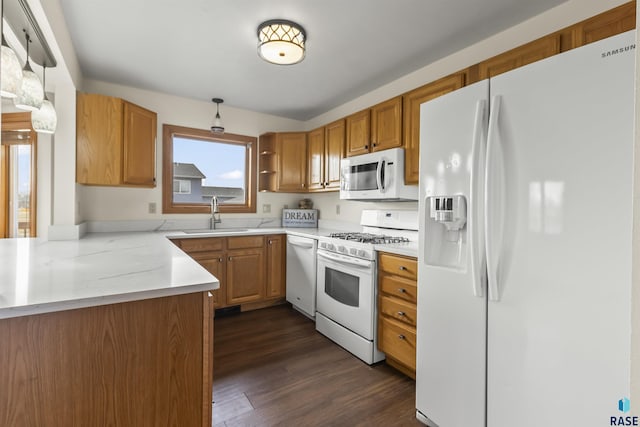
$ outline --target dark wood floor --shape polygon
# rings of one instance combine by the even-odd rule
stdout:
[[[314,323],[287,305],[215,318],[213,423],[214,427],[256,426],[423,426],[415,418],[415,382],[382,363],[374,366],[367,365],[316,331]]]

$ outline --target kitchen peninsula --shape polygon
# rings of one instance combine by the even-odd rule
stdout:
[[[218,288],[219,281],[169,241],[163,233],[107,233],[90,235],[78,241],[42,241],[38,239],[13,239],[0,241],[0,355],[0,387],[4,395],[0,402],[0,425],[172,425],[211,425],[211,407],[213,315],[210,291]]]

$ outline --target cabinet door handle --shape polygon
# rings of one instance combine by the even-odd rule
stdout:
[[[368,144],[367,146],[366,144],[364,147],[365,150],[368,150],[369,148]]]
[[[398,338],[401,340],[405,340],[407,338],[403,335],[401,334],[397,336],[399,337]]]
[[[405,313],[401,311],[399,311],[398,310],[397,315],[400,316],[404,317],[405,315]]]
[[[230,255],[228,258],[228,261],[232,261],[232,257]]]
[[[224,260],[221,256],[218,260],[221,264]]]
[[[408,270],[407,269],[407,267],[403,266],[399,266],[399,270],[404,271]]]
[[[398,292],[402,293],[406,293],[406,289],[402,288],[398,288]]]
[[[373,143],[372,145],[373,147],[377,147],[377,143]]]
[[[305,186],[304,182],[303,184],[302,182],[301,187],[304,188]]]
[[[271,245],[272,245],[272,240],[268,240],[268,244]]]
[[[325,186],[329,186],[329,182],[325,182],[324,184]]]

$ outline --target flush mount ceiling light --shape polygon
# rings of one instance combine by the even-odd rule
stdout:
[[[303,60],[305,56],[305,50],[306,34],[304,29],[299,25],[291,21],[278,19],[263,22],[258,27],[257,34],[259,39],[258,46],[258,53],[261,58],[268,62],[280,65],[290,65],[295,64]]]
[[[213,97],[212,102],[216,103],[216,113],[213,126],[211,126],[211,131],[215,133],[224,133],[224,128],[222,125],[221,118],[219,112],[219,105],[224,102],[223,99],[219,98],[214,98]]]
[[[54,106],[48,99],[45,92],[43,102],[41,107],[39,110],[32,112],[31,117],[32,125],[33,129],[37,132],[51,134],[55,133],[57,125],[57,115]],[[43,66],[43,88],[45,87],[46,81],[46,66]]]
[[[14,105],[18,108],[29,111],[38,111],[42,105],[44,98],[44,91],[40,80],[31,67],[29,61],[29,45],[31,42],[29,35],[25,30],[26,44],[26,51],[27,55],[26,62],[23,72],[22,82],[16,98],[14,98]]]

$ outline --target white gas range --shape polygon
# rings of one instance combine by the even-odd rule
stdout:
[[[377,348],[376,302],[377,290],[377,249],[389,244],[414,244],[417,240],[418,219],[417,211],[397,210],[363,210],[360,223],[363,227],[361,231],[345,233],[335,233],[328,236],[319,238],[317,256],[317,294],[316,329],[367,363],[371,364],[383,360],[385,356]]]

